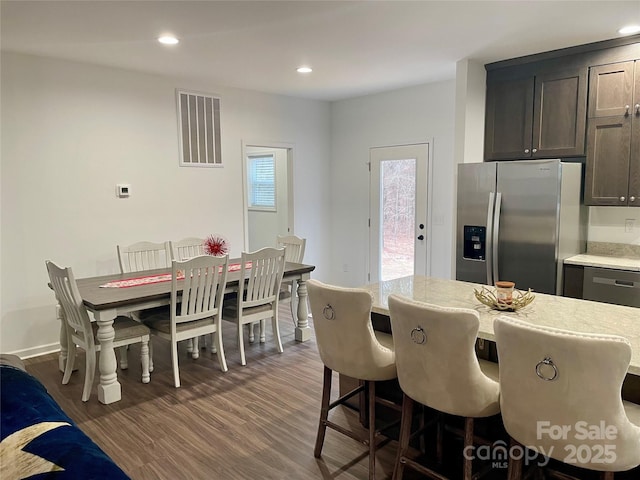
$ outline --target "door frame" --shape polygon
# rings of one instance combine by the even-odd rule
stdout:
[[[244,250],[246,252],[249,244],[248,203],[247,161],[247,151],[248,147],[271,149],[283,149],[287,151],[287,171],[288,211],[288,229],[290,234],[294,234],[294,203],[293,180],[294,169],[293,164],[295,145],[291,143],[267,141],[251,141],[243,139],[241,143],[242,167],[242,177],[243,228]]]
[[[426,173],[427,177],[426,182],[426,199],[427,203],[426,212],[426,226],[425,230],[426,240],[425,276],[431,275],[432,231],[433,220],[432,209],[432,200],[433,190],[432,186],[433,178],[433,157],[434,141],[432,137],[423,141],[400,144],[374,145],[369,147],[369,158],[366,163],[369,171],[369,224],[368,233],[369,247],[367,253],[367,282],[372,282],[372,227],[371,223],[372,213],[372,190],[371,192],[372,181],[371,150],[375,148],[384,148],[405,147],[427,145]],[[374,281],[378,282],[377,277]]]

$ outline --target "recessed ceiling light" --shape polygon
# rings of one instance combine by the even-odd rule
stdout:
[[[630,25],[619,29],[618,32],[623,35],[628,35],[638,33],[640,32],[640,25]]]
[[[165,35],[158,38],[158,41],[163,44],[170,45],[174,45],[179,43],[179,41],[176,37],[168,35]]]
[[[297,68],[297,72],[300,73],[310,73],[312,72],[312,68],[304,66],[300,66],[302,67]]]

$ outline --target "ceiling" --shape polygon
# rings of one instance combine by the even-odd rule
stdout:
[[[177,77],[204,79],[213,84],[321,100],[336,100],[453,78],[457,61],[467,58],[485,63],[617,37],[619,28],[628,24],[640,24],[640,1],[314,1],[310,0],[288,1],[54,1],[2,0],[0,4],[0,38],[2,50],[54,57]],[[165,47],[155,40],[168,31],[181,39],[178,45]],[[303,63],[314,68],[313,74],[301,75],[294,70]]]

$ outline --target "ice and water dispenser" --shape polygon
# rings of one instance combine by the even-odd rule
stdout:
[[[465,259],[478,260],[485,260],[486,256],[486,227],[482,226],[474,226],[464,225],[464,239],[463,256]]]

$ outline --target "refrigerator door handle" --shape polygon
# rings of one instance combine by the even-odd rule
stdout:
[[[486,231],[486,276],[487,274],[486,283],[488,285],[493,285],[492,265],[493,233],[493,216],[495,199],[494,192],[489,192],[489,198],[487,214]]]
[[[495,205],[493,221],[492,251],[493,263],[493,267],[494,281],[496,282],[500,280],[498,265],[498,248],[500,225],[501,204],[502,196],[501,192],[496,192]]]

